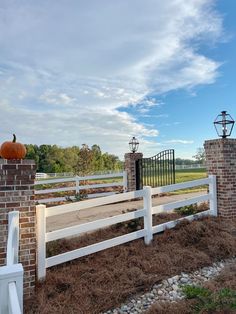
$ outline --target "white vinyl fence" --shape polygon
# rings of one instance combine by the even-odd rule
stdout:
[[[23,313],[23,269],[22,264],[18,264],[18,257],[19,235],[19,212],[13,211],[8,214],[8,231],[7,254],[7,265],[0,267],[0,314],[19,314]]]
[[[37,172],[36,175],[36,180],[39,179],[59,178],[66,177],[73,177],[74,175],[74,173],[70,172],[51,173],[43,173]],[[115,173],[119,173],[122,171],[120,170],[104,170],[102,171],[96,171],[91,174],[92,175],[101,175]]]
[[[55,187],[38,190],[35,190],[36,199],[39,204],[43,204],[55,202],[66,201],[68,198],[68,196],[52,197],[48,197],[40,199],[37,199],[37,195],[45,195],[47,194],[67,192],[70,191],[74,192],[74,195],[69,197],[70,200],[75,200],[77,196],[78,198],[82,190],[107,188],[111,187],[115,188],[116,187],[122,187],[123,192],[127,192],[127,175],[126,171],[123,172],[98,175],[85,176],[83,177],[77,176],[66,178],[51,179],[39,180],[35,181],[35,185],[45,185],[49,184],[51,185],[55,184],[72,183],[72,186],[60,187],[61,188]],[[89,194],[88,193],[87,198],[94,198],[99,197],[116,194],[116,192],[102,192]],[[98,180],[102,180],[106,181],[106,179],[112,180],[113,182],[96,183],[92,184],[81,185],[81,181],[90,181],[90,182]]]
[[[175,165],[175,169],[177,170],[188,169],[206,169],[206,166],[203,164],[193,164],[189,165]]]
[[[46,268],[106,249],[144,237],[145,244],[149,244],[152,240],[154,234],[163,231],[168,228],[173,228],[180,220],[187,219],[191,221],[198,217],[210,215],[217,216],[216,181],[215,176],[209,176],[208,178],[155,188],[146,187],[142,190],[121,194],[70,204],[52,207],[48,208],[44,205],[38,205],[36,209],[37,213],[37,238],[38,246],[37,250],[38,256],[38,278],[43,279],[46,275]],[[52,241],[63,238],[77,235],[113,225],[124,221],[144,217],[144,229],[130,233],[107,240],[81,248],[54,256],[50,257],[46,257],[46,243]],[[135,211],[74,226],[65,228],[50,232],[46,232],[46,218],[57,215],[108,204],[134,199],[135,198],[143,198],[143,208]],[[181,201],[174,202],[162,205],[152,207],[152,196],[163,193],[197,186],[201,185],[209,185],[209,193]],[[153,226],[152,215],[162,212],[167,212],[176,208],[196,203],[209,201],[210,205],[210,209],[199,213],[172,221]]]

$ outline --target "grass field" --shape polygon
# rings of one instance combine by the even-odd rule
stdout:
[[[175,183],[180,183],[188,181],[196,180],[200,179],[205,178],[207,177],[207,173],[205,169],[185,169],[181,170],[176,170],[175,181]],[[169,193],[172,194],[180,194],[184,193],[201,191],[207,188],[205,187],[207,186],[199,186],[199,187],[181,190],[175,192]],[[149,181],[153,182],[151,181],[155,182],[155,180],[156,179],[154,179]],[[158,178],[156,181],[159,182],[157,181],[161,182],[161,178],[159,181]]]
[[[188,181],[195,180],[208,177],[205,169],[186,169],[184,170],[176,170],[176,183],[178,183]]]
[[[208,177],[205,169],[185,169],[183,170],[176,170],[176,183],[178,183],[195,180],[196,180]],[[170,193],[173,194],[178,194],[185,193],[196,192],[201,191],[206,189],[206,186],[201,186],[197,187],[188,189],[181,190],[174,192]]]

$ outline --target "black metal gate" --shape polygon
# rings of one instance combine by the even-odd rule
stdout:
[[[148,158],[143,158],[136,161],[136,189],[138,190],[143,188],[143,186],[150,186],[154,187],[167,185],[175,183],[175,158],[173,149],[168,149],[170,150],[165,150],[152,157]]]

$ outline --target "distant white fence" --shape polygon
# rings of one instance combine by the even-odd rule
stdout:
[[[201,164],[192,164],[190,165],[175,165],[175,169],[177,170],[188,169],[205,169],[206,167],[205,165]]]
[[[55,178],[67,177],[71,177],[75,175],[71,172],[55,173],[41,173],[37,172],[35,178],[37,179],[35,180],[40,179]]]
[[[13,211],[8,214],[8,230],[7,253],[7,265],[0,267],[0,314],[19,314],[23,313],[23,269],[22,264],[18,263],[19,232],[19,212]]]
[[[51,179],[39,180],[35,181],[35,185],[60,184],[67,183],[69,182],[74,183],[73,186],[62,187],[58,188],[59,187],[54,187],[47,189],[35,190],[35,195],[43,195],[55,193],[73,191],[75,195],[71,196],[49,197],[40,199],[36,199],[38,203],[43,204],[62,201],[66,201],[67,199],[74,200],[80,195],[80,191],[85,190],[102,188],[115,187],[122,187],[122,191],[125,192],[127,191],[127,173],[128,172],[124,171],[119,173],[114,173],[99,175],[85,176],[83,177],[77,176],[66,178]],[[99,197],[116,194],[116,192],[112,192],[94,193],[87,195],[87,198],[94,198]],[[81,181],[88,181],[105,180],[107,179],[114,179],[114,182],[109,182],[81,185]]]
[[[69,177],[73,177],[75,173],[71,172],[53,173],[43,173],[37,172],[36,175],[36,180],[39,179],[56,178]],[[96,171],[91,174],[92,175],[101,175],[115,173],[119,173],[122,171],[120,170],[105,170],[103,171]]]
[[[217,216],[217,210],[216,185],[216,180],[215,176],[209,176],[208,178],[155,188],[146,187],[142,190],[90,200],[48,208],[44,205],[39,205],[36,207],[37,215],[37,241],[38,245],[37,249],[38,257],[38,278],[43,279],[46,275],[46,268],[103,250],[144,237],[145,244],[149,244],[152,240],[154,234],[163,231],[168,228],[172,228],[180,221],[184,219],[193,220],[198,217],[210,215]],[[81,233],[89,232],[140,217],[144,218],[144,229],[130,233],[81,248],[54,256],[50,257],[46,257],[46,243],[52,241],[63,238],[83,234]],[[46,232],[46,218],[52,216],[95,207],[133,199],[136,198],[143,198],[143,209],[141,209],[131,212],[70,227],[57,230],[50,232]],[[176,208],[204,201],[210,201],[210,209],[199,213],[172,221],[153,226],[152,215],[162,212],[167,212]],[[209,193],[181,201],[174,202],[162,205],[152,207],[152,196],[162,193],[198,186],[209,185]]]

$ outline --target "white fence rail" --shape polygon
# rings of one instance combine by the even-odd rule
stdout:
[[[19,314],[23,313],[23,268],[21,264],[18,264],[18,257],[19,235],[19,212],[13,211],[8,214],[8,230],[7,253],[7,265],[0,267],[0,314]]]
[[[68,177],[72,177],[73,175],[73,173],[71,172],[55,173],[38,173],[40,172],[36,173],[36,179],[40,179],[55,178]]]
[[[39,180],[35,181],[35,185],[60,184],[71,182],[74,186],[64,187],[57,187],[45,189],[37,190],[35,192],[36,195],[44,195],[54,193],[59,193],[72,191],[75,195],[69,197],[70,200],[75,200],[77,194],[77,198],[80,194],[80,191],[84,190],[93,189],[98,189],[112,187],[122,187],[123,192],[127,192],[127,174],[125,170],[124,172],[96,175],[92,175],[81,177],[77,176],[66,178],[51,179]],[[61,197],[56,197],[38,198],[37,201],[39,204],[43,204],[55,202],[66,201],[68,198],[68,196],[59,196]],[[101,192],[99,193],[92,193],[87,195],[87,198],[93,198],[116,194],[116,192]],[[81,185],[81,181],[88,181],[105,180],[108,179],[114,179],[116,182],[109,182],[89,184]]]
[[[46,173],[36,173],[35,177],[37,181],[39,179],[44,179],[49,178],[48,174]]]
[[[198,217],[209,215],[217,216],[217,210],[216,185],[216,180],[215,176],[209,176],[208,178],[156,188],[146,187],[142,190],[116,195],[70,204],[48,208],[44,205],[38,205],[36,209],[37,213],[38,265],[38,278],[43,279],[46,275],[46,268],[84,256],[134,240],[144,237],[145,244],[149,244],[152,240],[154,234],[160,232],[168,228],[173,228],[180,220],[185,219],[192,220]],[[144,229],[130,233],[68,252],[50,257],[46,257],[46,243],[52,241],[66,237],[73,236],[110,226],[117,223],[123,222],[142,217],[144,220]],[[46,232],[46,218],[55,215],[77,211],[103,205],[134,199],[135,198],[143,198],[143,208],[136,211],[94,221],[50,232]],[[210,201],[210,209],[199,213],[159,225],[153,226],[152,216],[157,213],[170,210],[198,202]],[[201,185],[209,185],[209,193],[196,197],[163,205],[152,207],[152,196],[160,193],[183,189]]]
[[[175,168],[176,170],[189,169],[206,169],[206,166],[203,164],[199,164],[183,165],[177,165],[176,163]]]

